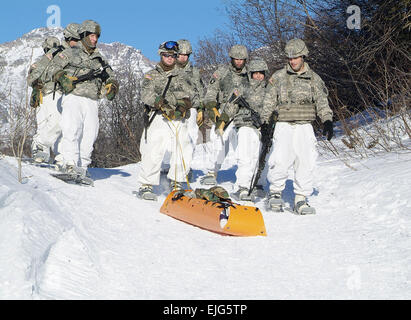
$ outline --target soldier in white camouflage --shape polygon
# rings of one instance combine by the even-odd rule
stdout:
[[[53,75],[53,80],[57,82],[63,94],[62,101],[62,116],[61,120],[62,138],[63,171],[76,177],[84,178],[88,174],[87,169],[91,161],[93,146],[98,134],[99,125],[98,110],[98,100],[104,96],[109,100],[113,100],[119,89],[119,84],[114,78],[114,72],[96,47],[101,33],[101,26],[93,20],[85,20],[80,26],[78,31],[80,38],[77,46],[65,50],[57,55],[53,60],[49,70]]]
[[[181,39],[177,41],[179,48],[177,59],[176,63],[178,67],[182,69],[183,73],[187,80],[189,84],[192,91],[192,101],[193,107],[191,110],[191,114],[188,120],[188,127],[191,140],[193,145],[193,150],[197,141],[199,128],[197,124],[197,116],[199,119],[199,123],[201,127],[203,113],[198,114],[197,110],[201,109],[200,103],[204,95],[205,90],[203,82],[201,78],[200,72],[198,68],[194,67],[189,60],[190,56],[192,53],[192,49],[191,45],[189,41],[185,39]]]
[[[199,69],[193,66],[189,60],[192,53],[192,48],[190,42],[184,38],[177,41],[178,45],[178,53],[176,62],[176,66],[181,69],[182,73],[185,77],[191,91],[192,101],[193,106],[190,110],[190,116],[187,122],[188,130],[191,140],[191,144],[193,152],[198,138],[199,127],[197,124],[197,117],[202,116],[202,112],[198,113],[197,110],[200,109],[200,103],[205,91],[203,82],[201,78]],[[166,153],[165,159],[163,162],[163,171],[168,173],[170,160],[169,157],[169,153]]]
[[[254,59],[249,62],[248,69],[250,81],[249,86],[245,88],[243,94],[235,98],[234,103],[226,104],[222,112],[227,114],[229,119],[233,122],[237,136],[236,156],[237,162],[236,181],[237,191],[232,195],[239,200],[248,201],[255,201],[256,192],[248,195],[252,177],[255,172],[259,156],[260,148],[260,134],[261,120],[260,115],[262,111],[266,88],[266,83],[265,78],[268,71],[268,67],[265,61],[261,59]]]
[[[30,99],[30,103],[31,107],[35,108],[37,129],[36,133],[33,137],[32,148],[32,158],[35,163],[48,163],[50,158],[50,147],[54,147],[56,141],[60,134],[58,131],[56,135],[52,135],[50,128],[54,127],[54,124],[58,124],[56,117],[58,113],[56,104],[51,100],[50,102],[50,94],[53,90],[53,83],[50,78],[46,80],[46,70],[50,62],[53,58],[53,53],[56,52],[61,42],[55,37],[50,37],[44,40],[42,47],[45,54],[34,63],[30,67],[27,79],[28,85],[32,87],[32,93]]]
[[[207,174],[201,179],[201,183],[207,185],[215,185],[217,182],[217,172],[225,157],[225,151],[227,143],[234,145],[236,140],[233,123],[229,123],[229,117],[224,111],[228,104],[233,104],[235,94],[242,95],[249,84],[249,75],[247,71],[248,49],[242,45],[235,45],[229,49],[230,64],[220,66],[213,74],[205,94],[203,101],[203,106],[208,117],[214,124],[211,129],[210,134],[210,142],[212,146],[212,150],[208,153],[208,158],[206,162]]]
[[[32,149],[32,157],[34,161],[38,163],[50,161],[50,148],[52,148],[55,156],[55,162],[63,161],[59,151],[59,144],[61,140],[61,129],[60,125],[61,113],[61,92],[56,89],[55,82],[52,81],[52,74],[50,74],[49,69],[51,62],[57,54],[65,49],[76,45],[80,38],[77,32],[79,24],[71,23],[63,30],[64,40],[61,45],[59,40],[54,37],[47,38],[43,44],[44,55],[37,61],[30,68],[27,80],[29,85],[33,88],[31,99],[31,106],[37,108],[36,113],[37,131],[33,138]]]
[[[267,178],[270,184],[270,192],[269,205],[274,211],[282,210],[283,202],[281,196],[288,175],[288,171],[292,166],[294,169],[294,186],[295,198],[294,209],[296,213],[301,214],[315,213],[314,208],[309,206],[307,199],[313,192],[312,178],[317,157],[316,142],[312,122],[318,116],[324,125],[324,131],[329,141],[333,135],[333,125],[332,121],[333,113],[328,104],[328,91],[323,81],[309,66],[304,60],[308,54],[308,50],[304,42],[300,39],[292,39],[285,45],[285,53],[288,59],[287,65],[282,69],[274,73],[269,81],[267,94],[264,103],[264,109],[262,115],[262,121],[267,122],[272,112],[276,112],[278,116],[273,139],[274,149],[269,159],[269,169]]]
[[[166,152],[170,152],[170,169],[167,176],[172,189],[182,189],[191,165],[192,153],[191,140],[188,132],[187,121],[190,117],[190,112],[195,94],[182,69],[177,67],[176,62],[178,51],[178,43],[174,41],[168,41],[161,44],[158,51],[161,60],[154,69],[145,74],[142,81],[142,87],[141,98],[146,107],[146,127],[140,143],[140,151],[142,156],[138,181],[141,185],[136,196],[146,200],[156,200],[157,198],[153,190],[153,185],[159,185],[160,179],[161,166]]]

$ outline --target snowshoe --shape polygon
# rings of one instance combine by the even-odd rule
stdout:
[[[307,202],[307,200],[305,196],[300,195],[296,195],[294,209],[295,214],[301,215],[314,214],[316,213],[315,208],[311,207]]]
[[[67,165],[63,168],[61,173],[52,174],[52,176],[57,178],[67,183],[71,184],[75,184],[89,186],[94,186],[94,182],[91,178],[87,170],[83,168],[72,165]]]
[[[249,201],[254,202],[255,200],[255,195],[253,191],[250,195],[248,195],[249,191],[249,189],[244,187],[239,187],[239,188],[234,194],[233,192],[233,196],[236,200],[243,201]]]
[[[157,196],[153,191],[153,187],[150,185],[142,185],[139,189],[139,191],[133,191],[133,193],[137,198],[145,200],[153,201],[157,201]]]
[[[55,160],[52,165],[55,171],[63,173],[65,172],[65,170],[63,162],[59,161],[57,161]],[[88,172],[87,170],[86,176],[91,177],[88,174]]]
[[[268,207],[271,211],[278,212],[283,212],[284,210],[284,202],[282,198],[281,197],[281,193],[271,193],[269,197],[268,203]]]
[[[28,164],[38,167],[45,168],[54,168],[54,165],[47,162],[39,162],[32,158],[22,158],[21,161]]]
[[[51,174],[52,176],[61,180],[69,184],[74,184],[86,186],[94,186],[94,181],[90,178],[85,176],[73,174],[74,173],[54,173],[56,174]]]
[[[49,163],[50,158],[49,150],[50,149],[46,147],[45,146],[43,150],[43,147],[39,145],[35,145],[33,141],[32,150],[32,158],[34,162],[39,163]]]
[[[181,182],[177,182],[177,181],[170,180],[170,192],[175,190],[182,191],[184,190],[183,186]]]
[[[266,197],[266,191],[265,193],[264,189],[262,185],[256,185],[256,186],[252,192],[252,194],[253,194],[255,198],[259,198],[262,199]]]
[[[217,185],[216,174],[213,172],[208,172],[205,176],[200,179],[200,183],[203,185]]]

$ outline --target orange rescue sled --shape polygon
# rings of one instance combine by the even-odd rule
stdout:
[[[178,195],[176,191],[172,191],[165,200],[160,210],[160,212],[182,221],[216,233],[235,236],[266,236],[266,231],[264,221],[261,213],[258,208],[250,206],[245,206],[238,204],[234,204],[226,209],[228,216],[228,222],[222,227],[220,224],[220,214],[224,211],[224,207],[219,203],[195,198],[191,198],[184,195]]]

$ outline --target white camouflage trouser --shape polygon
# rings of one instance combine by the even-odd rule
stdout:
[[[161,166],[166,152],[170,153],[170,168],[167,176],[169,180],[180,182],[185,182],[188,173],[190,169],[193,152],[190,138],[187,126],[187,121],[177,121],[179,120],[170,121],[166,119],[161,115],[157,115],[151,124],[147,131],[147,143],[143,134],[140,143],[141,160],[140,165],[140,170],[138,182],[142,184],[159,185],[160,181]]]
[[[188,133],[190,137],[192,152],[194,155],[195,148],[196,146],[199,133],[199,128],[196,121],[197,113],[196,109],[191,107],[190,112],[191,114],[189,119],[185,120],[187,124],[188,132]],[[169,170],[170,166],[170,156],[169,152],[166,152],[162,165],[162,170],[167,171]]]
[[[270,192],[280,192],[284,189],[289,170],[293,165],[294,169],[294,192],[301,195],[308,196],[312,194],[313,188],[313,174],[318,153],[316,149],[316,140],[313,129],[312,124],[292,124],[285,122],[277,122],[275,129],[273,141],[273,151],[268,160],[269,168],[267,177],[270,184]]]
[[[36,112],[37,131],[33,138],[33,144],[34,148],[37,146],[41,147],[45,152],[49,153],[49,148],[53,148],[53,151],[57,159],[60,151],[60,146],[59,146],[61,135],[61,129],[60,125],[62,108],[62,101],[61,94],[56,91],[54,101],[53,98],[53,93],[49,94],[43,97],[43,103],[37,107]]]
[[[191,141],[192,141],[193,149],[194,151],[195,146],[197,143],[197,141],[199,133],[199,128],[197,124],[196,117],[197,119],[197,111],[195,108],[191,108],[190,111],[190,118],[186,120],[189,134]]]
[[[236,173],[236,183],[237,187],[244,187],[249,188],[253,176],[256,171],[260,150],[260,134],[259,130],[251,127],[244,126],[239,128],[237,134],[237,140],[238,140],[236,152],[237,163],[238,167]]]
[[[93,145],[97,137],[99,128],[98,107],[98,102],[92,99],[71,94],[63,96],[62,107],[63,109],[61,121],[62,135],[61,151],[65,164],[70,165],[74,165],[86,169],[91,162],[91,156],[93,149]]]
[[[205,168],[209,171],[217,172],[223,163],[225,158],[229,151],[229,148],[235,149],[237,146],[237,134],[233,123],[231,123],[224,132],[222,137],[217,133],[215,131],[215,125],[211,126],[210,133],[209,149],[204,160],[205,164]]]

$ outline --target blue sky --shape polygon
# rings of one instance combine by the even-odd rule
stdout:
[[[213,33],[218,28],[223,28],[227,20],[224,14],[224,0],[176,0],[172,1],[160,0],[129,1],[125,0],[98,1],[94,0],[71,0],[67,1],[49,0],[23,1],[17,0],[2,2],[0,13],[0,43],[11,41],[36,28],[47,26],[47,22],[56,23],[53,19],[57,11],[52,10],[47,13],[48,7],[55,5],[59,7],[61,16],[60,22],[62,27],[72,22],[80,23],[87,19],[93,19],[101,24],[102,30],[100,41],[108,43],[118,41],[140,49],[145,56],[154,61],[158,60],[157,50],[160,43],[167,40],[177,40],[183,38],[190,40],[194,48],[198,40]]]

